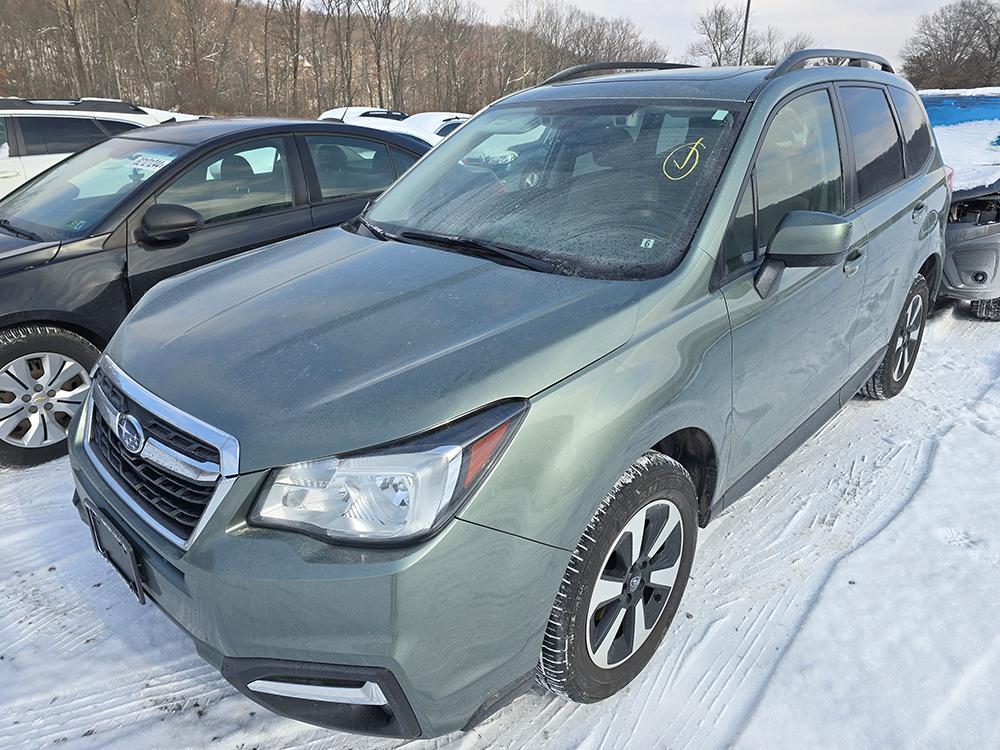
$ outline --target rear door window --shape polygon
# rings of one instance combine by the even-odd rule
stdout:
[[[369,193],[380,192],[395,180],[387,147],[382,143],[376,141],[337,135],[322,136],[307,135],[306,140],[316,171],[322,198],[328,200]]]
[[[19,117],[18,121],[25,144],[25,151],[28,155],[76,153],[108,137],[93,119],[82,117],[54,117]]]
[[[109,134],[113,136],[139,127],[139,125],[135,123],[115,120],[108,120],[102,119],[98,121],[103,129]]]
[[[7,122],[6,118],[0,117],[0,158],[6,158],[10,156],[10,148],[8,134]]]
[[[758,205],[757,238],[764,245],[768,244],[778,225],[787,213],[794,210],[805,210],[842,214],[844,207],[843,172],[835,120],[828,91],[824,89],[803,94],[782,107],[770,122],[756,160],[757,201]]]
[[[926,164],[931,152],[931,141],[930,128],[923,107],[914,95],[909,92],[891,86],[889,90],[902,128],[908,175],[916,174]]]
[[[848,128],[853,145],[857,174],[858,200],[862,202],[892,187],[904,179],[904,171],[902,145],[885,93],[882,88],[852,86],[843,86],[840,90],[846,114]]]
[[[396,175],[401,175],[409,169],[418,159],[416,155],[394,148],[390,148],[391,156]]]

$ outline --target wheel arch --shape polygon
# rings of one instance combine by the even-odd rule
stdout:
[[[928,256],[923,262],[918,271],[918,273],[924,277],[928,284],[930,295],[931,305],[936,301],[940,287],[943,274],[943,263],[940,255],[936,252]]]
[[[103,351],[108,342],[102,335],[73,317],[49,312],[33,312],[31,313],[17,313],[4,316],[0,316],[0,330],[4,330],[24,326],[48,326],[61,328],[77,335],[89,342],[98,349]]]
[[[680,463],[690,475],[698,496],[698,513],[699,525],[705,527],[709,519],[711,505],[716,492],[719,472],[718,453],[714,442],[708,432],[698,427],[691,426],[673,431],[653,445],[652,449],[664,454]]]

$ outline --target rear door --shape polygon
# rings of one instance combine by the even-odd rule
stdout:
[[[839,406],[839,391],[849,377],[851,333],[857,317],[863,282],[864,228],[859,219],[845,213],[844,170],[841,143],[844,137],[833,104],[831,87],[822,86],[796,94],[778,106],[768,124],[722,248],[723,275],[720,284],[729,309],[733,344],[733,436],[730,461],[732,477],[741,478],[774,454],[775,449],[799,427],[810,423],[810,417]],[[786,268],[776,291],[763,300],[754,285],[754,276],[763,259],[766,246],[785,214],[793,210],[821,211],[853,219],[855,243],[843,265],[818,268]]]
[[[307,134],[298,136],[301,155],[307,166],[306,173],[310,189],[313,223],[316,228],[338,225],[360,214],[368,203],[388,187],[397,177],[387,143],[378,140],[338,134]]]
[[[22,163],[28,180],[71,155],[107,138],[107,134],[100,128],[95,120],[89,117],[69,116],[47,116],[17,115],[15,119],[20,132],[23,149]]]
[[[925,147],[914,147],[910,172],[913,177],[907,180],[906,160],[898,123],[886,87],[874,84],[853,83],[837,85],[852,148],[855,178],[851,187],[854,202],[867,227],[869,240],[866,275],[856,340],[857,360],[862,361],[877,356],[888,343],[920,262],[930,253],[924,249],[935,240],[938,214],[930,208],[930,194],[941,185],[939,179],[926,174],[926,163],[930,156],[928,131]],[[921,153],[923,163],[915,163]]]
[[[217,150],[200,159],[170,182],[128,220],[128,276],[133,302],[159,281],[187,270],[240,252],[310,231],[312,224],[299,162],[292,136],[279,135],[246,140]],[[141,232],[142,213],[155,203],[182,205],[199,212],[205,218],[203,227],[192,232],[186,240],[167,243],[149,241]]]
[[[0,197],[8,193],[26,181],[25,171],[15,143],[13,141],[13,130],[8,117],[0,117]]]

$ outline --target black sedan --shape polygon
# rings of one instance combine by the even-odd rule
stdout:
[[[135,302],[158,281],[227,256],[349,220],[430,148],[417,137],[339,123],[240,118],[190,121],[130,131],[100,143],[51,168],[0,201],[0,465],[33,465],[63,454],[69,421],[80,407],[96,357]]]

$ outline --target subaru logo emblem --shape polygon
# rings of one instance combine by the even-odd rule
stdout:
[[[136,418],[128,414],[120,414],[117,421],[116,429],[117,435],[124,448],[130,453],[136,454],[141,451],[145,441],[145,437],[143,429],[141,425]]]

